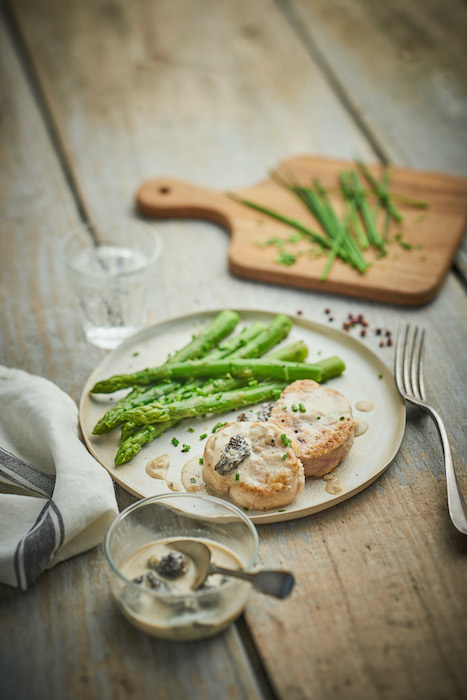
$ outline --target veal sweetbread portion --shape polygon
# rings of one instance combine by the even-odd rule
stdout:
[[[228,424],[209,437],[205,447],[203,461],[203,477],[210,488],[222,494],[227,494],[236,504],[251,509],[265,510],[282,506],[291,502],[304,486],[304,469],[293,448],[295,444],[274,424],[260,421],[246,422],[239,421]]]
[[[321,476],[331,471],[347,456],[353,444],[355,423],[350,403],[340,392],[323,386],[311,380],[298,380],[286,387],[271,411],[269,421],[279,427],[290,439],[294,439],[298,445],[298,455],[303,464],[306,476]]]

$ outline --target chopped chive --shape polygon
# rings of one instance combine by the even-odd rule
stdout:
[[[282,455],[281,460],[284,461],[287,459],[287,454],[283,454],[285,455]]]
[[[178,446],[179,442],[179,440],[175,437],[173,437],[171,441],[171,442],[174,446]]]
[[[203,457],[200,457],[199,460],[199,464],[202,465],[203,465],[204,461]]]
[[[207,433],[203,433],[202,436],[201,434],[199,439],[202,440],[206,438],[207,437]]]
[[[239,481],[240,479],[240,475],[241,474],[237,473],[236,472],[235,481]]]
[[[293,403],[291,407],[293,412],[297,412],[298,410],[297,406],[294,404]]]
[[[282,433],[281,436],[282,442],[285,447],[290,446],[292,443],[285,433]]]
[[[303,403],[299,403],[299,408],[300,412],[304,413],[307,410],[304,404]]]
[[[274,261],[278,264],[281,264],[287,266],[291,266],[295,263],[297,259],[296,255],[293,254],[282,250]]]
[[[190,446],[184,443],[183,442],[182,448],[182,452],[188,452],[191,448]]]
[[[297,232],[289,236],[288,242],[289,241],[291,243],[296,243],[303,239],[304,238],[304,234],[300,232]]]
[[[194,428],[192,427],[188,427],[187,430],[188,432],[192,433],[194,432]]]
[[[193,476],[191,479],[190,477],[190,482],[194,484],[195,482],[196,484],[196,480]]]
[[[213,427],[212,432],[213,433],[214,433],[220,428],[226,425],[228,423],[226,422],[219,422]]]

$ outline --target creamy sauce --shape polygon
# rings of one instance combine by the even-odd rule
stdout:
[[[325,491],[330,494],[335,495],[342,493],[344,489],[342,484],[338,478],[335,474],[327,474],[322,477],[326,483],[325,487]]]
[[[355,423],[354,432],[355,437],[357,437],[363,435],[368,429],[368,425],[365,421],[358,417]]]
[[[172,481],[168,479],[166,479],[166,483],[168,487],[171,491],[178,492],[182,491],[182,485],[178,482]]]
[[[347,419],[352,419],[352,412],[350,404],[345,397],[335,392],[331,392],[322,387],[306,394],[302,392],[291,392],[286,394],[276,405],[280,405],[293,415],[295,415],[303,422],[308,424],[308,429],[315,430],[321,432],[324,426],[329,426],[339,422],[343,417]]]
[[[124,615],[137,627],[148,634],[169,639],[189,640],[212,635],[226,627],[240,614],[248,597],[250,585],[242,581],[230,579],[229,585],[225,585],[225,577],[218,574],[210,575],[207,579],[203,591],[193,592],[191,588],[196,572],[193,561],[187,555],[183,555],[184,571],[180,576],[170,579],[161,575],[154,569],[154,565],[174,550],[170,543],[174,540],[168,539],[150,543],[133,552],[120,566],[121,572],[131,580],[143,578],[141,582],[129,584],[118,594],[117,601]],[[211,551],[211,561],[216,565],[233,569],[242,568],[243,564],[233,551],[217,543],[201,538],[186,538],[202,542],[208,546]],[[151,588],[148,575],[162,581],[162,585],[156,590]]]
[[[374,404],[372,402],[361,400],[363,401],[358,401],[355,405],[356,409],[362,412],[370,412],[375,409],[374,408]]]
[[[169,455],[163,454],[150,461],[146,466],[146,473],[152,478],[165,481],[169,489],[176,492],[182,491],[182,485],[166,477],[170,466],[170,460]]]
[[[202,476],[203,466],[199,461],[200,457],[196,456],[186,462],[182,469],[181,476],[181,481],[184,488],[187,492],[195,492],[208,493],[210,492]]]
[[[165,480],[167,476],[167,474],[170,464],[170,459],[168,454],[164,454],[155,458],[149,462],[146,466],[146,473],[153,478]]]

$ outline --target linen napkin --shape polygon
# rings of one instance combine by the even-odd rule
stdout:
[[[93,547],[102,541],[109,526],[118,513],[113,484],[109,474],[89,453],[79,438],[78,410],[74,401],[57,386],[47,379],[0,365],[0,582],[27,590],[43,571],[66,559]]]

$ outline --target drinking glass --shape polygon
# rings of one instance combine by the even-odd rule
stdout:
[[[62,257],[69,273],[69,279],[74,290],[83,316],[83,328],[86,339],[91,343],[105,349],[113,349],[129,336],[140,330],[146,325],[150,306],[152,288],[156,286],[157,266],[162,248],[160,236],[151,226],[138,222],[123,221],[109,223],[104,230],[86,223],[71,232],[62,245]]]

